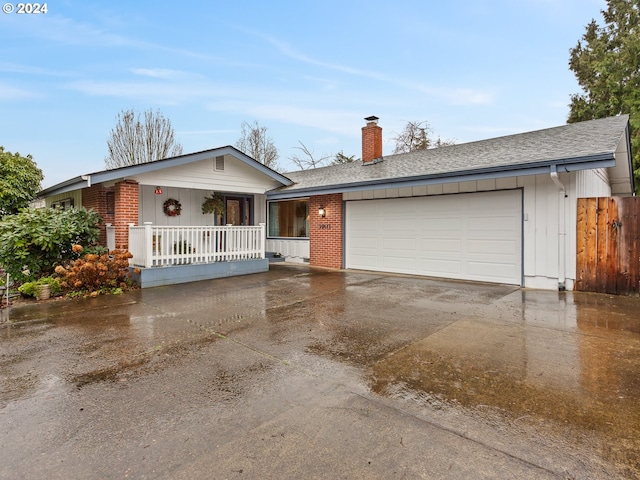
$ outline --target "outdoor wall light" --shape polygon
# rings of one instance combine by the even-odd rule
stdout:
[[[154,192],[156,194],[162,194],[163,192],[161,187],[157,186],[156,185]]]
[[[319,208],[318,213],[320,216],[324,218],[326,215],[326,211],[324,207],[320,207],[322,208]]]

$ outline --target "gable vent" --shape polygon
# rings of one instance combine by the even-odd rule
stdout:
[[[224,156],[216,156],[215,158],[214,167],[216,171],[224,171],[225,167],[225,161]]]

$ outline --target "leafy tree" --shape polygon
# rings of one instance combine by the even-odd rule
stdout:
[[[326,166],[327,163],[330,157],[326,155],[319,158],[316,158],[313,151],[309,149],[306,145],[299,141],[301,147],[295,147],[296,149],[301,151],[303,154],[295,154],[290,157],[290,159],[298,168],[302,170],[313,169],[321,167]]]
[[[272,138],[267,135],[267,127],[258,125],[260,124],[255,120],[252,125],[244,121],[241,125],[241,136],[236,143],[236,147],[244,153],[249,156],[268,167],[274,170],[278,170],[279,166],[277,162],[279,155],[278,151],[273,142]]]
[[[334,155],[334,159],[331,163],[331,165],[338,165],[348,163],[352,163],[360,160],[355,158],[355,155],[350,156],[346,156],[342,151],[339,152]]]
[[[159,110],[155,112],[150,109],[144,112],[142,120],[135,110],[122,111],[118,114],[116,127],[112,129],[107,144],[109,154],[105,159],[105,168],[110,169],[145,163],[180,155],[182,154],[182,146],[175,139],[175,135],[169,119],[165,118]]]
[[[67,260],[75,259],[78,255],[73,251],[73,244],[95,245],[98,239],[100,218],[98,214],[83,208],[61,209],[46,208],[44,209],[24,209],[19,214],[5,216],[0,222],[0,264],[15,280],[24,281],[52,274],[57,265]]]
[[[408,121],[404,128],[394,139],[395,143],[394,154],[404,153],[431,148],[435,148],[455,144],[455,140],[442,140],[439,136],[436,138],[432,137],[432,131],[427,121]]]
[[[3,216],[17,213],[21,209],[27,207],[29,202],[35,198],[40,188],[43,177],[42,171],[38,168],[31,155],[23,157],[18,153],[13,154],[5,150],[0,145],[0,220]]]
[[[594,18],[588,25],[582,38],[570,52],[569,66],[583,91],[579,93],[571,95],[570,111],[568,121],[570,123],[624,114],[630,114],[632,154],[634,161],[634,174],[636,181],[636,189],[640,188],[640,8],[638,0],[607,0],[607,9],[601,11],[604,19],[604,26],[600,27]]]

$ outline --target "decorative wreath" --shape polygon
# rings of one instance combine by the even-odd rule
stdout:
[[[163,207],[164,214],[168,216],[179,216],[181,213],[181,205],[179,201],[171,198],[164,202]]]

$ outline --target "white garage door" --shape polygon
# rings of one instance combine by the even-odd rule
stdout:
[[[520,285],[522,273],[522,203],[521,190],[504,191],[377,200],[347,201],[346,206],[346,225],[345,264],[346,268],[402,273]]]

